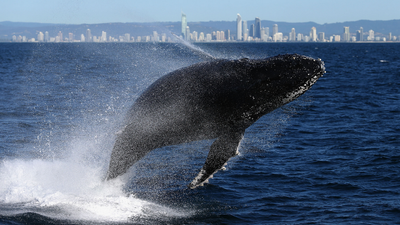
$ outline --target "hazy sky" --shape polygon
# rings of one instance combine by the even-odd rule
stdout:
[[[241,14],[243,20],[254,20],[255,16],[263,20],[269,20],[283,22],[304,22],[313,21],[321,24],[365,19],[372,20],[383,20],[400,19],[400,0],[248,0],[128,0],[4,0],[0,0],[0,21],[28,22],[63,23],[71,24],[119,22],[137,22],[180,21],[181,10],[187,15],[188,22],[207,21],[235,21],[237,12]]]

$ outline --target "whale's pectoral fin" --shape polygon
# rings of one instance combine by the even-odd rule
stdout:
[[[188,186],[189,188],[193,189],[204,184],[214,174],[224,166],[230,158],[238,154],[238,148],[239,144],[243,137],[244,132],[242,133],[234,133],[222,136],[217,139],[211,146],[210,151],[208,155],[205,163],[199,174],[196,177]]]

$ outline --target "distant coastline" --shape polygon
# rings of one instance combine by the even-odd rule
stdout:
[[[69,42],[87,42],[87,30],[90,30],[92,37],[91,42],[176,42],[170,33],[181,34],[181,22],[116,23],[92,24],[82,24],[78,25],[39,23],[7,22],[0,22],[0,42]],[[397,43],[400,39],[400,20],[378,21],[362,20],[339,23],[323,24],[319,24],[312,22],[292,23],[261,20],[262,28],[269,28],[271,34],[266,41],[256,40],[257,39],[236,41],[236,21],[186,22],[191,31],[190,35],[197,36],[197,40],[187,40],[190,42],[226,42],[230,43],[235,42],[252,42],[256,43],[261,42],[291,42],[290,37],[290,33],[294,27],[297,34],[302,33],[306,39],[312,28],[315,28],[318,33],[324,33],[324,42],[338,42],[343,43],[343,28],[348,26],[349,30],[350,39],[356,35],[361,26],[364,28],[363,36],[368,37],[370,30],[374,31],[374,39],[370,41],[359,41],[351,40],[348,42],[369,43]],[[275,23],[279,26],[279,32],[282,34],[279,40],[273,40],[272,30]],[[247,21],[249,28],[255,21]],[[204,35],[204,39],[199,40],[201,33]],[[311,40],[302,41],[297,41],[297,43],[308,42]],[[47,39],[45,39],[46,31],[48,32]],[[218,41],[218,32],[220,32],[220,37]],[[223,37],[221,41],[221,33],[223,33]],[[58,35],[60,40],[56,40]]]

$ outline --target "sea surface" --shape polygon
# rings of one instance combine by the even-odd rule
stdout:
[[[340,224],[400,224],[400,43],[209,43],[190,45],[175,43],[0,43],[0,224]],[[121,129],[124,116],[137,97],[154,81],[171,71],[203,61],[205,52],[219,58],[233,59],[246,58],[264,58],[287,53],[296,53],[323,59],[327,73],[305,94],[295,101],[263,117],[247,130],[239,149],[240,154],[229,161],[226,170],[217,172],[206,186],[191,190],[186,187],[201,169],[213,140],[208,140],[157,149],[133,166],[127,174],[111,182],[103,182],[116,133]]]

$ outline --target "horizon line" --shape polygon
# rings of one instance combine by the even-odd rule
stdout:
[[[66,23],[37,22],[33,22],[17,21],[19,22],[6,20],[4,21],[0,21],[0,23],[8,22],[11,23],[24,23],[39,24],[60,25],[86,25],[103,24],[124,23],[175,23],[179,23],[182,21],[162,21],[142,22],[109,22],[89,23],[70,23],[72,24]],[[382,20],[377,20],[361,19],[353,21],[334,22],[330,23],[325,23],[321,24],[313,21],[297,22],[278,21],[263,19],[260,20],[263,21],[269,21],[279,23],[314,23],[320,25],[330,24],[341,23],[348,23],[362,21],[391,21],[400,20],[400,19]],[[210,20],[208,21],[193,21],[189,22],[189,21],[186,23],[192,23],[211,22],[229,22],[236,23],[235,19],[230,21],[224,20]],[[252,21],[250,20],[245,20],[248,21]]]

